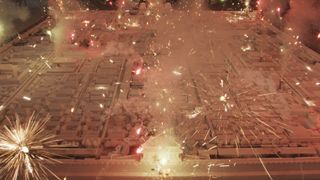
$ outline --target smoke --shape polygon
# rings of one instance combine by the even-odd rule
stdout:
[[[317,37],[320,32],[320,10],[320,0],[304,0],[306,1],[298,0],[260,0],[259,7],[265,18],[271,22],[276,26],[282,30],[289,31],[294,34],[299,36],[301,41],[306,45],[316,51],[320,53],[320,39]]]
[[[18,32],[17,31],[15,28],[15,23],[19,22],[19,20],[22,21],[26,21],[29,17],[30,14],[28,8],[26,7],[20,7],[15,4],[16,3],[6,1],[2,1],[0,0],[0,42],[1,42]]]
[[[68,32],[71,32],[71,22],[70,22],[67,20],[61,18],[56,24],[55,27],[51,30],[52,36],[52,38],[51,39],[54,44],[55,53],[56,55],[60,54],[64,46],[64,45],[67,41],[68,34],[71,34]]]

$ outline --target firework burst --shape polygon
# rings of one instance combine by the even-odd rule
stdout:
[[[27,180],[32,179],[41,180],[48,179],[47,175],[50,174],[54,176],[59,179],[54,173],[45,166],[45,164],[50,164],[59,162],[53,158],[53,154],[48,151],[48,146],[53,143],[57,142],[56,137],[45,132],[45,125],[51,117],[49,115],[42,119],[37,119],[33,113],[25,122],[22,122],[17,114],[15,117],[16,118],[15,122],[11,123],[10,119],[6,118],[10,122],[10,126],[5,126],[3,131],[0,132],[0,168],[0,177],[4,179],[11,179],[16,180],[21,178]]]

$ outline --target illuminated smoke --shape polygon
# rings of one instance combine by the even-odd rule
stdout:
[[[16,33],[17,33],[15,29],[14,30],[14,26],[13,22],[17,20],[19,20],[23,21],[27,20],[30,14],[27,8],[25,7],[20,7],[15,4],[16,3],[4,1],[0,1],[0,43],[11,36],[12,36]]]
[[[320,10],[319,12],[320,4],[320,0],[308,0],[304,1],[300,0],[260,0],[259,6],[259,10],[261,10],[265,18],[270,21],[276,26],[284,30],[290,30],[292,34],[299,35],[301,41],[308,46],[316,51],[320,52],[320,45],[319,40],[317,37],[320,32]]]

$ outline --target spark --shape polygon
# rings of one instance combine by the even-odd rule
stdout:
[[[136,134],[139,135],[140,135],[141,131],[141,128],[139,128],[136,130]]]
[[[86,20],[82,21],[83,24],[87,27],[90,22],[89,20]]]
[[[99,105],[101,109],[105,107],[104,106],[103,104],[99,104]]]
[[[108,88],[104,86],[98,86],[94,89],[99,90],[107,90]]]
[[[107,30],[111,31],[115,31],[116,29],[111,25],[110,25],[106,27],[107,29]]]
[[[213,149],[218,148],[216,147],[218,146],[214,145],[207,150],[209,151]]]
[[[196,107],[191,113],[187,114],[187,116],[189,119],[193,119],[197,117],[202,111],[202,108],[200,107]]]
[[[252,47],[249,45],[245,46],[243,46],[242,45],[241,50],[244,52],[252,50]]]
[[[219,100],[223,102],[226,102],[227,98],[227,94],[226,94],[222,96],[220,96]]]
[[[136,21],[131,21],[130,18],[128,23],[125,23],[126,26],[131,27],[140,27],[140,24]]]
[[[50,69],[52,69],[52,68],[48,63],[48,61],[45,61],[46,66]]]
[[[142,68],[139,68],[135,70],[134,73],[136,75],[140,75],[142,71]]]
[[[220,83],[220,85],[223,89],[224,83],[224,82],[221,78]]]
[[[51,164],[59,162],[52,158],[53,154],[49,152],[46,148],[57,141],[54,136],[46,133],[45,129],[45,125],[51,117],[47,116],[42,119],[35,119],[34,112],[25,123],[21,123],[20,117],[17,115],[14,123],[10,123],[10,126],[4,126],[4,130],[0,132],[0,158],[3,165],[0,170],[0,174],[4,175],[4,179],[11,179],[16,180],[20,178],[28,180],[33,179],[40,180],[44,179],[48,179],[47,174],[48,172],[55,177],[59,179],[52,171],[47,168],[44,164]],[[10,119],[6,119],[10,122]]]
[[[320,39],[320,33],[318,33],[317,38]]]
[[[0,107],[0,111],[2,111],[4,109],[4,105],[1,105]]]
[[[51,40],[52,36],[52,31],[51,30],[47,30],[46,33],[50,38]]]
[[[31,101],[31,98],[27,96],[23,96],[23,99],[29,101]]]
[[[143,147],[139,147],[136,151],[137,154],[141,154],[143,151]]]
[[[75,108],[73,106],[70,111],[72,114],[74,112]]]
[[[314,101],[306,99],[305,97],[304,99],[303,99],[306,104],[310,107],[315,107],[316,105],[314,102]]]
[[[183,74],[180,72],[175,70],[171,72],[173,73],[173,74],[177,76],[181,76]]]
[[[306,69],[310,71],[312,71],[312,68],[310,66],[306,66]]]

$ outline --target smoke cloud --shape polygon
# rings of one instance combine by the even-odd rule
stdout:
[[[0,43],[4,41],[6,39],[14,35],[17,31],[14,26],[15,26],[15,21],[19,20],[24,21],[28,19],[30,14],[28,8],[26,7],[20,7],[15,4],[15,3],[5,0],[0,0]]]
[[[320,1],[318,0],[265,0],[260,0],[259,9],[267,20],[271,22],[276,26],[285,31],[289,31],[293,34],[298,35],[303,43],[312,49],[320,53],[320,40],[318,36],[320,32]]]

